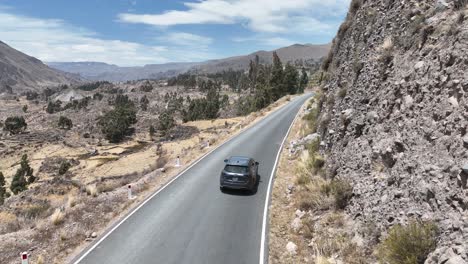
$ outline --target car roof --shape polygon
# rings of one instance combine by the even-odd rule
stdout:
[[[241,156],[231,156],[227,162],[227,165],[247,166],[248,166],[251,159],[252,158]]]

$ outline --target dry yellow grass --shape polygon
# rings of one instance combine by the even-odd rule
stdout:
[[[388,37],[384,40],[384,41],[381,47],[383,51],[388,51],[392,50],[394,46],[392,38]]]
[[[67,206],[68,208],[72,208],[76,205],[77,201],[76,203],[76,197],[74,195],[70,194],[68,197],[67,202]]]
[[[38,264],[44,264],[45,263],[44,259],[45,258],[41,255],[40,254],[36,262]]]
[[[54,225],[58,225],[62,223],[63,222],[65,217],[65,213],[61,211],[61,210],[57,208],[54,213],[50,216],[51,223]]]
[[[87,194],[92,196],[95,197],[98,195],[98,189],[96,185],[94,184],[90,185],[89,184],[86,188],[86,190]]]

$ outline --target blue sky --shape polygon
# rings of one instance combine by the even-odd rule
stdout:
[[[21,51],[45,61],[98,61],[125,66],[184,61],[198,61],[246,54],[259,50],[271,50],[296,43],[306,43],[321,44],[330,42],[346,14],[350,0],[92,0],[67,1],[61,0],[0,0],[0,40]]]

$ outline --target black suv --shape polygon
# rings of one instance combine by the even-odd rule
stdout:
[[[223,190],[224,188],[235,189],[243,189],[253,191],[256,185],[258,172],[258,165],[260,164],[253,159],[248,157],[237,156],[233,156],[228,159],[224,160],[226,164],[221,174],[220,179],[220,189]]]

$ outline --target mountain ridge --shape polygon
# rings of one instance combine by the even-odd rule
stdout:
[[[332,44],[322,44],[318,45],[310,44],[293,44],[293,45],[270,51],[261,50],[245,55],[234,56],[230,57],[199,62],[173,62],[161,64],[148,64],[143,66],[123,67],[117,65],[100,62],[47,62],[49,66],[62,71],[78,74],[87,79],[92,80],[121,81],[144,79],[153,79],[171,77],[184,72],[191,71],[205,73],[213,73],[225,70],[246,70],[250,62],[258,55],[261,63],[271,63],[273,52],[277,52],[280,59],[284,62],[293,62],[300,59],[304,61],[310,61],[317,62],[327,54]]]
[[[60,71],[49,67],[38,59],[21,52],[0,41],[0,93],[19,93],[28,90],[37,90],[42,87],[55,86],[62,84],[70,84],[80,82],[79,78],[73,74]]]

